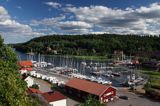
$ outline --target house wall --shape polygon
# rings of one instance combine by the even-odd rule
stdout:
[[[27,70],[20,70],[21,75],[22,74],[27,73]]]
[[[71,95],[75,96],[84,100],[85,100],[89,97],[87,96],[91,96],[97,99],[98,101],[99,98],[100,97],[92,94],[90,94],[86,92],[82,91],[72,88],[71,88],[67,86],[65,86],[66,92]]]
[[[104,102],[112,101],[116,95],[116,89],[115,89],[111,87],[109,87],[104,93],[100,95],[100,98],[99,98],[101,102],[106,103]]]
[[[67,106],[67,102],[66,104],[67,100],[65,99],[61,100],[48,103],[51,105],[49,106]]]
[[[34,79],[30,78],[32,77],[27,77],[25,80],[27,84],[27,87],[31,87],[34,83]]]
[[[96,95],[90,95],[95,97],[98,99],[103,103],[110,101],[112,101],[116,95],[116,89],[111,87],[107,88],[109,89],[105,89],[107,90],[101,93],[103,94],[99,95],[99,97],[97,97]],[[64,87],[66,88],[66,92],[75,96],[80,97],[83,99],[87,99],[84,97],[87,97],[89,95],[91,94],[89,94],[86,92],[80,91],[76,89],[68,87],[69,86]]]

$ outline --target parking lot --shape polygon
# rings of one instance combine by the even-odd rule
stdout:
[[[126,89],[123,88],[125,87],[118,87],[117,90],[117,95],[120,96],[126,96],[127,98],[128,99],[122,98],[120,100],[120,98],[114,101],[108,103],[107,106],[160,106],[160,101],[156,101],[149,98],[145,96],[136,94],[132,92],[130,92]],[[42,74],[53,76],[57,78],[58,80],[66,82],[68,81],[68,78],[64,77],[66,76],[62,76],[49,72],[50,73],[43,71],[39,71],[39,73],[44,73]],[[79,103],[77,102],[76,101],[69,98],[68,98],[67,102],[68,106],[74,106],[74,105]]]
[[[39,86],[39,90],[43,92],[47,92],[51,91],[51,84],[50,84],[47,82],[40,79],[34,78],[34,82],[38,84],[39,84],[40,88]]]
[[[34,82],[39,84],[40,85],[39,90],[43,92],[47,92],[51,91],[51,84],[41,79],[34,78]],[[60,81],[64,81],[64,82],[68,81],[68,78],[54,74],[55,73],[51,74],[52,73],[49,74],[45,73],[45,75],[49,75],[55,77]],[[67,100],[67,106],[74,106],[78,104],[80,104],[80,103],[68,97]],[[44,75],[44,72],[40,72],[43,73]]]
[[[142,95],[138,95],[134,93],[130,92],[129,92],[126,90],[118,90],[118,95],[127,96],[128,97],[128,101],[127,99],[122,99],[118,98],[120,99],[114,101],[107,104],[107,106],[160,106],[160,101],[153,100],[147,97]]]

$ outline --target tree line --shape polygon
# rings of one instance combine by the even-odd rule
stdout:
[[[128,55],[132,55],[140,51],[147,52],[149,52],[158,51],[160,47],[160,38],[159,36],[155,36],[147,35],[149,36],[131,35],[126,35],[106,34],[102,34],[98,35],[93,34],[89,35],[51,35],[35,38],[27,42],[19,44],[14,45],[15,48],[20,51],[25,52],[30,52],[31,50],[36,53],[49,54],[53,54],[55,50],[60,54],[65,55],[63,54],[76,55],[99,55],[104,56],[110,54],[111,54],[116,50],[120,50],[124,51],[124,53]]]

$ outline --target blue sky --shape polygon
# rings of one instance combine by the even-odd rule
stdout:
[[[138,34],[142,35],[147,34],[151,34],[156,35],[160,34],[159,27],[160,29],[160,18],[159,20],[160,14],[160,0],[0,0],[0,33],[4,39],[6,43],[13,43],[24,42],[32,38],[49,34],[77,34],[100,33],[106,33],[129,34]]]

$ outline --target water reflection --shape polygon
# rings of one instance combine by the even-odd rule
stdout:
[[[74,68],[78,70],[78,73],[80,73],[84,75],[86,75],[90,77],[93,76],[97,76],[95,77],[100,78],[111,81],[113,86],[122,86],[119,84],[125,82],[128,78],[128,76],[133,74],[133,70],[127,68],[119,67],[110,67],[109,63],[108,61],[102,62],[90,60],[81,59],[73,58],[67,56],[51,55],[30,55],[26,54],[16,51],[15,51],[20,61],[21,60],[29,60],[40,61],[44,61],[48,63],[51,63],[55,66],[53,67],[69,67]],[[94,75],[93,72],[102,72],[102,73]],[[120,76],[112,75],[112,73],[116,74],[119,73]]]

